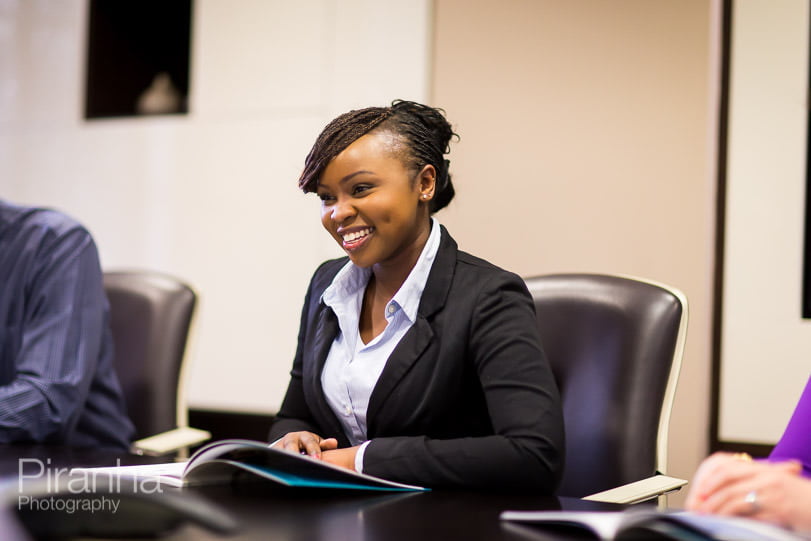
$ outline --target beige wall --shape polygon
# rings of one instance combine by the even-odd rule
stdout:
[[[579,1],[500,0],[435,0],[433,103],[444,108],[462,138],[450,153],[459,199],[439,216],[464,249],[524,275],[566,271],[625,273],[664,282],[682,289],[689,298],[691,314],[686,353],[671,424],[669,474],[689,478],[706,451],[711,340],[711,322],[716,180],[715,169],[718,5],[710,0],[652,2],[647,0]]]

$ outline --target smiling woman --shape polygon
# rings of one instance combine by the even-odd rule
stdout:
[[[415,177],[399,159],[394,158],[390,149],[389,134],[367,134],[353,143],[337,156],[325,169],[317,186],[317,192],[322,201],[322,223],[343,248],[353,263],[361,268],[379,264],[386,268],[408,272],[414,265],[428,237],[430,229],[428,202],[433,195],[436,175],[433,165],[425,165]]]
[[[520,277],[461,251],[432,214],[447,205],[455,195],[445,156],[454,133],[441,110],[413,102],[397,101],[390,107],[374,107],[347,112],[328,124],[307,156],[299,187],[320,197],[322,225],[348,256],[322,264],[312,278],[303,309],[297,350],[288,391],[270,434],[276,446],[387,479],[434,487],[447,486],[528,488],[552,494],[562,471],[563,431],[559,394],[541,346],[531,297]]]

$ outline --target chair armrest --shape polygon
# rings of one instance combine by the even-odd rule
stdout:
[[[158,456],[167,454],[204,442],[211,438],[210,432],[189,427],[180,427],[159,434],[138,440],[133,442],[130,447],[130,452],[140,455],[144,455]]]
[[[587,500],[610,503],[629,504],[640,503],[677,490],[689,483],[686,480],[658,474],[651,477],[587,496],[581,499]]]

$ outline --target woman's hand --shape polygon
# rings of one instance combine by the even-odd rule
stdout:
[[[321,459],[332,464],[346,468],[355,472],[355,459],[359,446],[355,446],[353,447],[330,450],[326,450],[322,455]]]
[[[717,452],[702,461],[693,478],[688,495],[685,502],[685,507],[689,510],[698,510],[705,500],[732,476],[736,471],[739,476],[751,471],[752,459],[748,455]]]
[[[306,431],[287,433],[279,440],[273,444],[273,447],[282,449],[289,452],[306,454],[314,458],[322,459],[322,451],[325,451],[337,449],[338,441],[334,438],[321,438],[319,435]]]
[[[745,516],[774,523],[803,532],[811,531],[811,481],[800,476],[801,464],[792,461],[779,463],[757,462],[727,453],[716,453],[705,460],[698,469],[685,504],[686,509],[704,513]]]

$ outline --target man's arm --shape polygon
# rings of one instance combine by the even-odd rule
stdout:
[[[11,291],[6,294],[25,295],[24,317],[18,329],[6,329],[19,340],[19,347],[5,369],[15,371],[14,379],[0,387],[0,442],[27,441],[61,441],[73,430],[84,407],[91,381],[95,373],[106,326],[106,302],[97,250],[88,232],[79,226],[56,236],[40,246],[35,255],[30,275],[26,279],[25,291]]]

